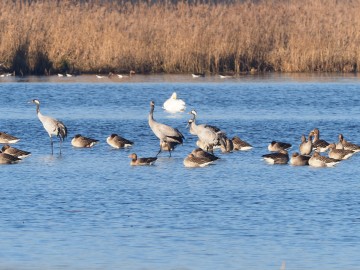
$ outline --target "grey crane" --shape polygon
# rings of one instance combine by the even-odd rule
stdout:
[[[226,143],[225,142],[226,138],[226,134],[218,128],[214,126],[203,124],[197,125],[196,122],[196,111],[192,109],[191,113],[194,117],[188,121],[188,125],[190,128],[190,133],[197,136],[204,146],[206,151],[213,149],[214,146],[219,146]]]
[[[160,149],[156,156],[162,151],[162,148],[164,144],[168,144],[168,150],[171,157],[171,151],[173,151],[175,147],[176,146],[183,143],[183,141],[185,138],[181,132],[177,129],[167,125],[158,122],[154,120],[153,115],[155,105],[154,101],[150,101],[150,111],[149,115],[148,120],[149,125],[156,137],[159,138],[160,142]]]
[[[36,109],[37,115],[39,119],[43,125],[44,128],[48,134],[50,138],[52,154],[53,154],[53,143],[52,136],[54,135],[58,137],[60,141],[60,153],[61,155],[61,150],[62,142],[67,136],[67,127],[60,121],[51,117],[47,116],[41,114],[40,109],[40,101],[34,98],[31,102],[35,104],[36,104]]]

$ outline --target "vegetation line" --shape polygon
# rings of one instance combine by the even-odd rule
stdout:
[[[18,74],[49,74],[71,72],[92,73],[123,72],[133,70],[142,73],[193,73],[197,72],[206,73],[264,71],[299,72],[356,72],[360,63],[360,15],[360,0],[345,1],[329,0],[274,0],[240,1],[210,3],[206,1],[192,2],[138,2],[101,0],[65,0],[61,1],[41,0],[2,0],[0,4],[0,70],[14,71]]]

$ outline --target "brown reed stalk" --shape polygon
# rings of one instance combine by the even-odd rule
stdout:
[[[88,73],[123,72],[132,69],[142,73],[155,72],[178,73],[202,72],[213,73],[229,71],[240,72],[248,72],[252,69],[261,71],[304,72],[323,71],[321,72],[356,72],[360,62],[359,46],[360,42],[360,0],[347,1],[325,0],[288,0],[236,1],[232,3],[223,3],[179,2],[175,4],[168,2],[151,3],[139,1],[133,4],[125,1],[57,1],[43,0],[31,1],[2,0],[0,7],[0,68],[11,70],[24,74],[50,74],[58,72],[79,72]]]

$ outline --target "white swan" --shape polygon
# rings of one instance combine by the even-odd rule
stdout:
[[[177,99],[177,95],[175,91],[170,98],[165,101],[162,108],[171,113],[184,112],[186,108],[186,105],[184,101],[180,99]]]

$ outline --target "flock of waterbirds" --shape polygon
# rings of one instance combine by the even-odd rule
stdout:
[[[320,132],[317,127],[310,131],[309,136],[302,135],[299,147],[299,152],[295,152],[289,157],[288,150],[293,146],[289,143],[277,141],[273,141],[267,146],[270,153],[262,155],[263,160],[271,164],[290,164],[295,166],[332,167],[341,161],[349,158],[355,153],[360,151],[360,146],[347,141],[342,134],[338,134],[338,143],[330,143],[320,138]],[[220,158],[214,155],[214,149],[220,148],[222,153],[227,153],[239,150],[246,151],[252,149],[252,145],[236,136],[231,139],[227,137],[226,133],[218,127],[212,125],[196,123],[197,112],[194,110],[190,110],[191,117],[188,122],[189,133],[198,137],[195,149],[184,158],[183,163],[185,167],[204,167],[214,162]],[[184,135],[177,129],[163,123],[158,122],[154,118],[155,103],[151,100],[150,105],[150,112],[148,116],[148,123],[150,128],[154,134],[159,140],[159,152],[154,157],[138,157],[136,153],[129,154],[131,160],[130,164],[134,166],[143,165],[153,165],[156,161],[159,154],[163,151],[167,151],[171,158],[171,153],[177,146],[182,145],[185,139]],[[40,100],[34,99],[30,102],[36,105],[36,112],[38,117],[50,139],[51,151],[53,155],[53,136],[58,137],[60,146],[60,155],[62,143],[68,134],[66,125],[62,122],[54,118],[44,115],[40,111]],[[30,152],[18,149],[9,145],[19,142],[19,138],[11,135],[4,132],[0,132],[0,142],[3,146],[0,152],[0,164],[11,164],[16,163],[29,156]],[[170,98],[164,102],[163,109],[171,113],[185,112],[186,108],[185,102],[177,97],[175,91]],[[77,134],[72,138],[71,143],[73,147],[80,148],[90,148],[96,145],[100,140],[87,137]],[[131,147],[134,143],[114,133],[107,137],[106,142],[112,147],[117,149]],[[326,155],[321,155],[325,152],[329,153]]]

